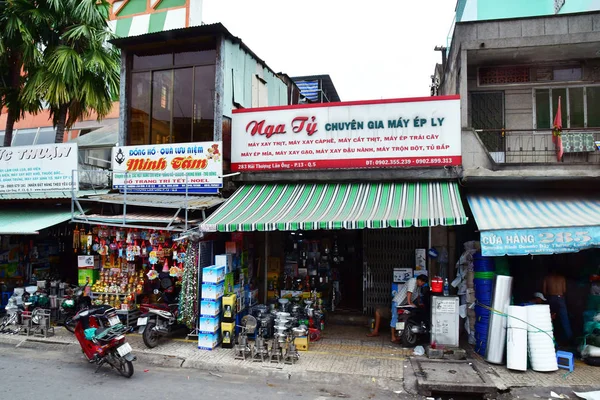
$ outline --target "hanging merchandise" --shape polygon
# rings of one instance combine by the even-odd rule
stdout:
[[[80,234],[79,229],[77,224],[75,228],[73,231],[73,249],[76,254],[77,252],[80,247]]]
[[[183,267],[182,288],[180,293],[179,306],[180,311],[178,321],[191,329],[195,327],[198,317],[198,267],[199,248],[198,243],[189,242]],[[179,252],[178,257],[183,253]]]

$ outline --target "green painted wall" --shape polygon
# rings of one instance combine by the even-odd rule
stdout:
[[[484,20],[508,18],[522,17],[531,16],[550,15],[554,14],[554,0],[506,0],[500,1],[478,0],[477,9],[478,20]]]
[[[119,14],[117,15],[121,17],[123,16],[132,15],[145,12],[147,3],[146,0],[130,0],[123,8]]]
[[[117,20],[116,25],[115,35],[119,37],[126,37],[130,34],[129,33],[133,20],[132,16],[131,18],[124,18]]]
[[[167,12],[163,12],[150,14],[149,27],[149,33],[159,32],[163,31],[164,24],[167,16]]]
[[[554,0],[458,0],[456,11],[456,22],[491,20],[511,18],[519,18],[550,15],[554,15]],[[581,12],[596,11],[600,11],[600,0],[566,0],[558,14],[578,13]]]
[[[162,0],[162,2],[155,8],[158,10],[174,7],[178,7],[183,6],[186,4],[186,0]]]

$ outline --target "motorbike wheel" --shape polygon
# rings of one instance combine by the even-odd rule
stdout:
[[[418,337],[416,333],[412,332],[412,330],[413,324],[409,322],[406,322],[405,327],[401,336],[401,342],[403,346],[408,347],[412,347],[416,345]]]
[[[160,336],[154,329],[156,323],[153,321],[148,321],[148,322],[145,328],[142,336],[144,344],[149,348],[153,348],[157,346],[159,342]]]
[[[129,378],[133,375],[134,371],[133,363],[124,359],[115,352],[114,354],[108,356],[108,363],[115,369],[124,377]]]
[[[134,371],[133,363],[131,361],[123,360],[125,359],[120,359],[121,362],[120,367],[117,368],[120,374],[127,378],[129,378],[133,375]]]
[[[72,333],[74,333],[76,322],[74,321],[72,316],[70,316],[65,319],[64,324],[65,329]]]

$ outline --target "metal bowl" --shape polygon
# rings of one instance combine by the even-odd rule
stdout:
[[[295,337],[306,336],[308,332],[306,328],[300,327],[295,327],[297,328],[292,328],[292,332]]]

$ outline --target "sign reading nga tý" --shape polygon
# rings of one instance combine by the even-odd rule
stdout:
[[[420,98],[304,105],[235,110],[232,123],[232,170],[245,172],[258,171],[313,169],[360,168],[439,167],[461,165],[461,154],[460,101],[458,96]]]

